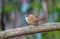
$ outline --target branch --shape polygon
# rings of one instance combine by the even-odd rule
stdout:
[[[56,30],[60,30],[60,22],[56,22],[58,23],[46,23],[39,26],[28,26],[19,28],[11,29],[3,31],[0,32],[0,38],[6,38],[16,36],[23,35],[34,34],[32,33],[44,32]]]

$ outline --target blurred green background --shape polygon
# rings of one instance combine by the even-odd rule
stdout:
[[[60,0],[0,0],[0,31],[4,30],[9,29],[20,27],[24,27],[24,26],[28,25],[25,20],[24,17],[25,15],[32,14],[42,17],[43,16],[47,17],[46,18],[46,20],[41,22],[42,23],[50,22],[48,23],[53,22],[60,22]],[[5,38],[8,39],[60,39],[60,31],[53,31],[49,32],[45,32],[39,33],[28,35],[21,36],[10,38]]]

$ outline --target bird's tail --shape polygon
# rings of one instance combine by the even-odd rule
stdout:
[[[45,17],[39,17],[39,20],[44,21],[45,19]]]

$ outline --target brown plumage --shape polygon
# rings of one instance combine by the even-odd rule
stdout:
[[[30,15],[32,14],[28,15],[29,16],[25,18],[27,23],[30,25],[35,25],[35,26],[40,24],[38,22],[43,19],[42,17],[38,17],[34,15]]]

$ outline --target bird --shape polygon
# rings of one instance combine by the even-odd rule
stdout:
[[[26,22],[30,25],[34,25],[35,26],[39,25],[39,23],[42,19],[43,21],[45,17],[40,17],[30,14],[29,15],[25,17]]]

